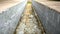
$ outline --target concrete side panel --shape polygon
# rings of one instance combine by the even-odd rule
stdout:
[[[22,13],[23,12],[26,5],[27,1],[25,1],[21,2],[21,3],[17,5],[7,9],[7,10],[2,12],[1,14],[0,12],[0,34],[13,34],[17,25]]]
[[[33,8],[34,8],[38,16],[42,23],[44,28],[45,28],[46,34],[60,34],[60,13],[57,13],[59,12],[46,6],[42,4],[35,1],[32,1]]]

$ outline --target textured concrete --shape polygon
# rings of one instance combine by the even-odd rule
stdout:
[[[10,8],[9,8],[1,13],[0,14],[0,34],[13,34],[17,25],[22,13],[24,9],[27,2],[26,0],[22,2]]]
[[[48,7],[48,6],[41,3],[35,2],[37,1],[32,1],[33,8],[34,8],[39,17],[39,18],[41,21],[45,29],[46,33],[47,34],[60,34],[60,15],[59,11],[55,10],[52,8]]]

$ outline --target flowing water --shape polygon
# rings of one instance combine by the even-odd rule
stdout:
[[[22,15],[22,17],[20,21],[19,20],[19,24],[16,30],[16,34],[42,34],[42,30],[40,29],[38,24],[39,24],[33,12],[32,8],[32,4],[31,3],[27,3],[25,10]]]

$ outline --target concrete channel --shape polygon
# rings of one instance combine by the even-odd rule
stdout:
[[[5,10],[4,11],[0,10],[0,34],[60,34],[60,8],[59,7],[60,5],[59,6],[57,6],[58,5],[58,3],[60,4],[60,2],[56,2],[57,4],[55,4],[55,2],[52,3],[51,6],[47,3],[47,5],[49,5],[50,7],[47,6],[43,4],[42,4],[43,2],[40,3],[40,1],[37,2],[37,1],[34,1],[34,0],[32,2],[27,2],[27,0],[24,0],[23,2],[19,3],[16,5],[15,6],[8,8]],[[53,7],[51,7],[53,5],[54,6],[54,9],[52,9]],[[1,7],[3,4],[0,5]],[[58,7],[58,9],[55,8]],[[51,3],[51,2],[49,1]],[[53,4],[54,3],[54,5]],[[55,6],[56,5],[56,7]],[[0,2],[1,3],[1,2]],[[7,6],[6,6],[7,7]],[[1,9],[1,8],[0,8]],[[55,9],[56,9],[56,10]]]

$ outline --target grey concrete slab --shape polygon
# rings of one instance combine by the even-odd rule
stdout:
[[[60,16],[59,18],[60,14],[58,11],[51,8],[41,3],[35,2],[37,1],[32,1],[33,9],[34,7],[35,11],[39,17],[39,18],[41,21],[46,32],[46,34],[60,34]]]

